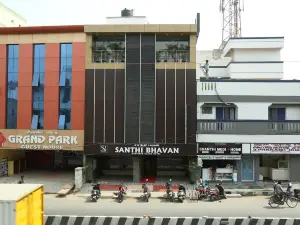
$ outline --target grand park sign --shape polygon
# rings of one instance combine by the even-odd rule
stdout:
[[[83,151],[84,145],[84,132],[75,130],[14,130],[0,130],[0,148],[7,149],[42,150],[64,150]]]

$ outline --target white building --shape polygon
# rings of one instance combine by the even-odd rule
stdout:
[[[300,80],[283,80],[283,62],[281,58],[281,50],[284,46],[284,37],[258,37],[254,38],[236,38],[229,40],[223,51],[197,52],[197,63],[203,65],[208,59],[210,67],[207,77],[199,66],[197,73],[197,126],[197,141],[200,149],[211,148],[215,150],[219,147],[227,148],[228,159],[237,159],[236,154],[228,150],[237,148],[241,149],[240,160],[234,162],[238,177],[237,181],[256,181],[266,177],[275,180],[285,180],[300,181],[300,158],[300,120]],[[233,172],[234,168],[227,170],[220,168],[220,173]],[[204,168],[204,176],[206,172]]]
[[[26,26],[27,22],[27,20],[20,15],[15,12],[7,7],[2,3],[0,1],[0,27],[15,27]]]

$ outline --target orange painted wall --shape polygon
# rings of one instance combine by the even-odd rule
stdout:
[[[0,44],[0,129],[6,128],[6,97],[7,75],[7,48],[5,44]]]
[[[31,129],[32,111],[32,85],[33,63],[33,44],[19,44],[19,63],[18,86],[18,104],[17,127],[19,129]]]
[[[85,91],[85,45],[87,45],[83,42],[76,42],[72,44],[72,82],[71,105],[71,129],[78,130],[84,130],[84,125]]]
[[[59,107],[59,77],[60,55],[60,43],[47,43],[46,46],[45,65],[45,69],[44,104],[44,129],[58,129]]]

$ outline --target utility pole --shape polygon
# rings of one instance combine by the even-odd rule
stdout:
[[[222,37],[222,41],[221,45],[218,49],[223,49],[230,38],[239,37],[243,36],[242,35],[241,18],[241,12],[244,11],[244,0],[220,0],[220,4],[219,9],[222,14],[223,18]]]

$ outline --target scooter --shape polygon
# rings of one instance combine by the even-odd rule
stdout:
[[[172,179],[170,179],[168,183],[167,181],[165,184],[166,190],[167,188],[165,198],[172,201],[173,203],[175,200],[175,193],[173,192],[171,183]]]
[[[91,200],[94,202],[98,202],[96,201],[100,198],[101,194],[98,190],[92,190],[91,193]]]
[[[183,203],[186,197],[186,194],[185,190],[184,192],[185,188],[183,185],[179,185],[179,189],[177,193],[177,198],[179,201],[179,202]]]
[[[151,198],[151,193],[150,192],[147,192],[143,193],[140,197],[141,200],[147,202],[149,202],[150,196]]]

